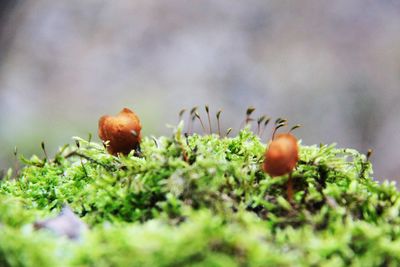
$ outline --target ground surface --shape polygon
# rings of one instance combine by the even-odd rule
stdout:
[[[271,178],[262,171],[261,167],[266,146],[250,131],[244,130],[233,138],[221,138],[216,135],[192,135],[186,139],[178,127],[171,137],[143,138],[141,156],[114,157],[106,153],[102,145],[78,138],[76,144],[63,147],[54,158],[40,158],[35,156],[23,160],[26,165],[17,175],[10,171],[0,182],[0,266],[398,266],[400,262],[400,222],[399,217],[400,195],[392,183],[378,184],[372,177],[371,166],[366,157],[351,149],[339,149],[332,145],[300,146],[300,161],[293,175],[295,194],[292,205],[286,200],[285,185],[287,177]],[[71,239],[61,235],[64,231],[50,226],[38,227],[40,222],[56,217],[66,203],[77,216],[78,224],[87,225]]]

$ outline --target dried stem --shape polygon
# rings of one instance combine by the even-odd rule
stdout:
[[[283,122],[275,126],[274,130],[273,131],[271,140],[274,140],[275,136],[276,133],[278,129],[284,126],[286,126],[286,122]]]
[[[261,128],[260,127],[261,123],[265,120],[266,116],[264,115],[260,117],[257,121],[257,134],[260,138],[260,132]]]
[[[49,158],[46,150],[44,141],[41,142],[41,147],[44,153],[46,161],[48,161],[48,157]]]
[[[156,137],[152,136],[151,137],[157,148],[159,148],[158,141],[157,141]]]
[[[263,127],[259,135],[260,137],[260,139],[263,135],[267,126],[271,119],[272,118],[267,118],[264,123]]]
[[[254,119],[251,118],[251,114],[255,111],[255,108],[253,107],[248,107],[246,111],[246,116],[244,122],[244,126],[249,125],[247,124]]]
[[[80,153],[76,150],[74,151],[73,151],[64,156],[65,158],[74,157],[72,156],[77,156],[85,159],[91,162],[101,166],[108,170],[113,171],[115,171],[115,167],[106,165],[94,159],[90,158],[90,157]]]
[[[219,110],[216,114],[217,121],[218,133],[221,138],[221,134],[220,121],[220,116],[222,112],[222,110]]]
[[[195,118],[195,113],[197,109],[197,106],[196,106],[192,108],[190,112],[189,116],[188,131],[187,129],[188,134],[191,134],[192,129]]]
[[[232,130],[232,128],[228,128],[226,132],[226,135],[224,136],[228,137],[229,133],[230,134]]]
[[[17,177],[19,173],[19,165],[18,154],[18,150],[16,146],[15,145],[14,152],[14,166],[15,174],[14,172],[15,177]],[[0,177],[1,179],[1,175]]]
[[[179,119],[178,123],[183,120],[182,119],[182,118],[186,110],[187,109],[183,109],[181,110],[180,110],[178,118],[179,118]]]
[[[204,133],[206,132],[206,130],[203,122],[198,112],[195,112],[196,119],[197,118],[198,118],[200,122]]]
[[[299,124],[294,125],[288,132],[289,133],[290,133],[296,129],[300,128],[302,126]]]
[[[371,156],[373,152],[373,150],[372,149],[368,149],[367,155],[366,156],[366,160],[369,161]]]
[[[274,140],[276,132],[278,129],[286,125],[287,125],[287,120],[282,118],[278,118],[275,122],[275,126],[273,131],[271,140]]]
[[[209,112],[209,108],[207,104],[205,107],[205,109],[207,114],[209,126],[209,134],[212,134],[212,129],[210,116]]]

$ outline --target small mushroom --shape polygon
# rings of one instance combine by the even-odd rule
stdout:
[[[110,154],[116,155],[120,153],[127,155],[130,151],[138,149],[140,144],[141,138],[141,129],[142,127],[138,116],[134,112],[127,108],[123,108],[116,116],[111,116],[107,115],[103,116],[99,119],[99,129],[98,133],[101,140],[108,142],[107,149]]]
[[[290,173],[294,168],[299,160],[297,139],[295,136],[289,133],[285,133],[281,134],[278,134],[270,143],[265,153],[264,167],[264,171],[268,173],[271,177],[277,176],[281,176]]]
[[[263,168],[266,173],[273,177],[278,176],[289,174],[289,177],[287,183],[287,197],[289,202],[292,202],[293,198],[292,172],[296,165],[299,159],[298,144],[297,138],[293,135],[289,133],[277,134],[274,139],[270,143],[265,153],[265,159],[263,164]]]

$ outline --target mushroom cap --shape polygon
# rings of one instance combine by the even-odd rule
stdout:
[[[298,151],[298,145],[296,137],[289,133],[282,134],[278,134],[273,141],[271,141],[265,153],[265,159],[263,164],[263,168],[266,173],[273,177],[278,176],[284,175],[290,173],[295,167],[297,163],[299,158]]]
[[[98,133],[101,140],[109,142],[107,148],[110,154],[116,155],[117,153],[127,154],[134,149],[136,149],[140,143],[141,139],[141,129],[142,127],[138,116],[131,110],[127,108],[123,108],[116,116],[111,116],[107,115],[103,116],[99,119],[99,128]]]

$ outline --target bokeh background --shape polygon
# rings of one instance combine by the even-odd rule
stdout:
[[[66,1],[40,0],[0,0],[0,168],[7,168],[13,164],[13,151],[15,146],[25,155],[40,154],[40,141],[45,141],[49,154],[54,153],[58,146],[71,142],[71,136],[87,137],[89,132],[97,136],[97,120],[101,115],[117,113],[124,106],[133,108],[142,118],[145,135],[170,134],[166,124],[176,124],[180,109],[208,104],[214,113],[221,107],[223,128],[232,127],[237,130],[248,105],[256,108],[255,117],[264,113],[273,117],[287,117],[292,124],[300,123],[304,126],[296,132],[305,144],[336,143],[341,147],[353,147],[365,153],[370,147],[374,149],[373,161],[377,179],[400,180],[400,2],[395,0],[350,0],[320,1],[250,0],[242,1],[220,0],[187,1],[179,0],[160,1],[150,0],[70,0]]]

